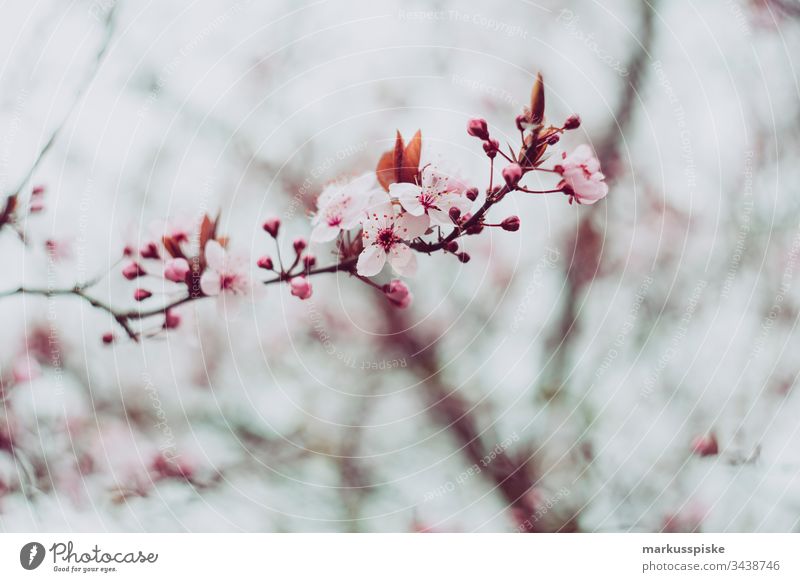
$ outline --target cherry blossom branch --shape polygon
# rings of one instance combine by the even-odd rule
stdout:
[[[121,326],[129,338],[138,341],[143,334],[133,329],[130,323],[158,316],[166,318],[171,310],[195,301],[209,298],[209,295],[188,294],[160,306],[148,309],[138,309],[120,310],[92,296],[88,291],[104,279],[104,274],[86,282],[65,288],[48,288],[32,287],[23,285],[0,293],[0,298],[21,295],[41,296],[49,298],[71,296],[77,297],[86,302],[91,306],[107,313]],[[323,274],[331,274],[341,272],[356,276],[355,270],[356,258],[350,258],[328,266],[309,269],[302,274],[307,277]],[[286,282],[301,275],[283,272],[276,277],[263,281],[262,285],[272,285]],[[110,344],[113,338],[106,334],[103,340]]]
[[[381,292],[394,307],[407,308],[413,299],[408,287],[398,278],[384,284],[375,281],[387,262],[399,276],[413,275],[417,265],[416,253],[430,255],[436,252],[450,253],[463,263],[470,262],[470,255],[459,246],[460,237],[478,235],[493,226],[513,233],[520,229],[520,218],[512,215],[500,221],[487,222],[488,212],[513,192],[540,194],[564,193],[572,203],[591,204],[604,197],[608,190],[598,162],[588,145],[579,146],[569,156],[563,152],[559,163],[551,168],[541,167],[549,148],[559,142],[561,134],[581,126],[577,115],[570,116],[560,127],[544,124],[544,84],[540,74],[534,83],[530,104],[515,120],[520,136],[519,151],[503,152],[482,118],[469,120],[466,133],[480,140],[488,161],[489,183],[483,202],[473,211],[479,190],[421,160],[423,142],[419,130],[407,145],[398,131],[393,149],[381,155],[374,173],[365,174],[345,184],[331,184],[319,195],[310,241],[317,243],[334,242],[338,259],[333,265],[319,267],[306,239],[297,237],[292,244],[294,255],[289,263],[278,240],[282,221],[273,217],[263,222],[263,229],[276,243],[277,269],[269,255],[256,260],[257,268],[275,275],[258,283],[265,285],[287,283],[292,295],[304,301],[314,293],[310,278],[321,274],[342,272]],[[249,264],[228,252],[228,237],[218,234],[219,217],[204,216],[195,231],[172,227],[138,249],[126,248],[122,259],[129,261],[120,273],[129,281],[156,276],[175,285],[181,296],[154,308],[119,310],[87,293],[101,278],[65,289],[41,289],[22,286],[4,295],[76,296],[111,315],[132,340],[152,336],[180,325],[180,316],[173,310],[190,302],[222,294],[243,295],[252,290]],[[554,188],[534,191],[521,184],[527,174],[538,171],[559,175],[561,180]],[[137,331],[131,324],[155,317],[164,318],[157,330]],[[136,287],[132,298],[139,303],[150,301],[154,293],[145,287]],[[504,185],[493,185],[497,155],[508,163],[501,171]],[[113,332],[102,336],[105,343],[114,342]],[[0,217],[13,211],[0,211]]]

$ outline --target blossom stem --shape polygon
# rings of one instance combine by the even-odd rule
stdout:
[[[147,337],[144,333],[133,328],[131,323],[153,317],[166,315],[167,311],[191,302],[207,298],[207,296],[200,294],[187,294],[152,309],[119,310],[108,304],[90,295],[87,291],[98,283],[105,275],[100,276],[67,288],[45,288],[21,286],[10,290],[0,292],[0,299],[16,295],[33,295],[51,298],[56,297],[75,296],[85,301],[93,307],[106,312],[120,325],[131,340],[138,341],[140,337]],[[306,270],[306,276],[328,273],[346,272],[354,275],[357,258],[347,258],[334,265]],[[263,282],[264,286],[284,282],[291,278],[288,273],[283,272],[276,277]]]
[[[531,190],[524,187],[518,186],[517,189],[522,192],[533,194],[541,194],[554,193],[563,192],[563,190],[559,188],[547,190]]]

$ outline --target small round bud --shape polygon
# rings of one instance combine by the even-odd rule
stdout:
[[[504,179],[509,187],[512,188],[516,187],[522,177],[523,173],[521,166],[515,163],[507,166],[502,170],[502,174]]]
[[[568,117],[564,123],[564,130],[573,130],[578,128],[581,124],[581,119],[577,114],[573,114]]]
[[[465,231],[467,235],[475,235],[479,234],[483,231],[484,227],[485,226],[481,223],[471,225],[468,229],[467,227],[466,231]]]
[[[449,241],[445,246],[445,248],[448,252],[455,253],[458,251],[459,246],[457,242],[455,241]]]
[[[312,254],[306,254],[303,258],[303,264],[306,270],[314,267],[315,266],[317,261],[315,256]]]
[[[461,263],[465,263],[469,262],[471,258],[469,254],[465,252],[461,252],[461,253],[456,254],[456,256]]]
[[[159,259],[160,255],[158,247],[155,242],[149,242],[140,249],[140,254],[142,258],[147,259]]]
[[[473,118],[468,121],[467,128],[468,135],[484,140],[489,139],[488,125],[485,119],[479,118]]]
[[[495,158],[499,149],[499,142],[493,139],[489,139],[483,142],[483,148],[487,156],[491,159]]]
[[[471,201],[475,201],[477,198],[479,194],[479,190],[474,187],[470,187],[472,188],[467,189],[465,193],[467,198]]]
[[[135,290],[133,296],[136,301],[143,301],[151,297],[152,293],[148,290],[140,288]]]
[[[257,261],[257,266],[262,269],[269,270],[273,270],[273,262],[271,258],[267,256],[261,256]]]
[[[516,126],[519,131],[524,131],[528,122],[528,120],[526,116],[521,114],[517,116],[515,120]]]
[[[461,212],[459,208],[455,207],[451,207],[449,211],[449,216],[450,218],[453,223],[458,223],[461,216]]]
[[[307,247],[307,243],[305,239],[303,238],[298,238],[293,242],[293,246],[296,253],[299,254]]]
[[[702,435],[694,438],[691,444],[692,451],[697,455],[701,457],[718,455],[719,451],[719,445],[715,435],[710,434],[708,435]]]
[[[129,264],[123,268],[122,273],[123,277],[128,280],[133,280],[146,274],[145,270],[138,263],[134,261]]]
[[[262,227],[264,231],[274,238],[276,238],[278,234],[281,223],[280,219],[273,217],[268,219],[263,223]]]
[[[107,345],[111,344],[114,342],[115,338],[114,334],[110,332],[107,332],[102,335],[102,342]]]
[[[520,218],[517,216],[510,216],[505,219],[501,222],[501,226],[505,231],[514,232],[519,230],[520,226]]]

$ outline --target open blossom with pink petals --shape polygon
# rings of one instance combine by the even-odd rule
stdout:
[[[428,219],[425,215],[415,216],[407,212],[396,213],[392,204],[383,204],[369,210],[363,224],[362,240],[364,248],[357,261],[357,270],[360,275],[369,277],[378,274],[388,260],[394,271],[401,275],[412,276],[416,271],[416,257],[411,248],[404,242],[423,235],[428,227]]]
[[[464,214],[470,210],[472,203],[466,196],[467,186],[459,179],[448,175],[428,165],[423,169],[421,177],[421,185],[403,182],[390,184],[389,193],[392,198],[396,198],[409,213],[414,216],[425,216],[430,220],[430,224],[446,226],[453,224],[450,215],[451,209],[456,208],[459,214]]]
[[[580,204],[593,204],[607,195],[608,189],[604,175],[600,170],[600,163],[588,145],[582,144],[570,154],[563,153],[561,163],[556,166],[555,170],[562,175],[563,180],[560,186]]]
[[[236,295],[247,295],[251,288],[246,261],[230,256],[218,241],[212,240],[205,245],[205,255],[207,268],[201,277],[200,286],[204,295],[213,296],[225,294]]]
[[[316,227],[312,230],[311,239],[316,242],[325,242],[333,240],[339,233],[356,227],[363,216],[365,210],[369,206],[374,195],[380,192],[373,172],[358,177],[345,184],[332,184],[326,187],[320,195],[317,201],[318,210],[311,223]]]

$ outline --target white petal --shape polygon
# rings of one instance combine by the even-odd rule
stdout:
[[[415,253],[405,244],[399,243],[393,245],[390,251],[388,259],[394,271],[400,275],[407,276],[412,276],[416,273],[417,263]]]
[[[334,226],[329,226],[327,223],[323,221],[316,226],[312,231],[310,239],[315,242],[327,242],[335,239],[338,234],[340,229]]]
[[[425,214],[418,216],[414,216],[408,213],[402,213],[395,221],[395,232],[398,237],[405,240],[410,240],[423,235],[429,227],[430,223],[429,217]]]
[[[369,245],[363,250],[358,259],[357,268],[358,274],[369,277],[378,274],[383,268],[386,262],[386,254],[383,248],[377,245]]]
[[[378,189],[378,185],[375,174],[374,172],[368,172],[355,178],[347,185],[346,189],[356,197],[369,199],[374,190]]]
[[[325,187],[317,200],[317,207],[320,213],[323,211],[338,199],[342,194],[342,190],[340,186],[336,184],[332,184]]]
[[[225,263],[226,253],[223,247],[215,240],[211,240],[206,243],[205,250],[206,265],[212,270],[219,271],[223,270]]]
[[[425,211],[419,200],[422,190],[418,185],[407,183],[395,183],[390,185],[389,193],[391,197],[397,198],[406,210],[414,216],[421,216]]]
[[[221,292],[221,283],[219,274],[214,271],[207,271],[201,276],[200,286],[203,293],[210,296],[217,295]]]

